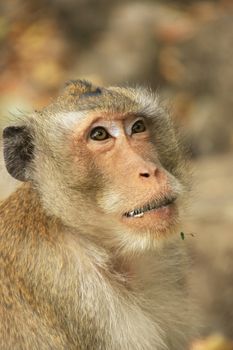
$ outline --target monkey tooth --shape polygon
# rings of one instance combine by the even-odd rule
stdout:
[[[144,215],[143,211],[142,213],[140,213],[133,216],[135,217],[143,217]]]
[[[124,215],[124,216],[129,217],[139,218],[143,217],[145,213],[152,210],[156,210],[167,206],[173,203],[176,199],[176,197],[172,197],[168,198],[165,197],[163,200],[151,202],[140,208],[134,209],[133,211],[127,212]]]

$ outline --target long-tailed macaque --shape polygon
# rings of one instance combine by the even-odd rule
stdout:
[[[195,331],[195,322],[186,284],[186,272],[188,265],[183,241],[180,236],[179,226],[189,182],[185,161],[171,119],[154,94],[146,89],[119,87],[99,88],[86,81],[79,80],[68,83],[62,94],[48,107],[31,115],[19,117],[14,124],[3,129],[3,152],[6,168],[12,176],[24,183],[0,204],[1,273],[0,286],[0,350],[155,350],[186,350]]]

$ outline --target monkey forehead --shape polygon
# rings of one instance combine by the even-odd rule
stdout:
[[[109,119],[116,118],[120,119],[125,117],[126,114],[140,113],[148,116],[156,114],[161,109],[158,97],[159,96],[146,89],[142,88],[131,88],[112,87],[103,89],[103,93],[99,96],[86,96],[86,95],[64,100],[62,100],[62,96],[57,100],[58,104],[52,105],[52,109],[51,112],[57,111],[61,117],[64,112],[72,121],[72,115],[70,112],[81,112],[78,118],[84,119],[89,113],[96,114],[100,114]]]
[[[87,120],[88,112],[80,111],[69,111],[67,112],[58,112],[54,114],[52,119],[58,126],[69,129],[74,127],[76,125],[82,123],[82,122]]]
[[[144,113],[149,115],[152,111],[154,113],[159,107],[158,95],[154,94],[150,90],[140,87],[136,88],[124,87],[112,86],[114,87],[101,88],[101,94],[96,94],[92,95],[86,94],[72,95],[60,95],[54,103],[48,107],[47,111],[55,112],[53,110],[62,111],[79,111],[83,112],[90,111],[98,111],[102,112],[106,111],[111,113],[124,113],[129,112],[134,113],[143,110]]]

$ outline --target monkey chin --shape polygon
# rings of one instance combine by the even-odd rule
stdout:
[[[178,225],[179,221],[179,214],[177,205],[174,203],[155,209],[149,210],[143,213],[137,214],[133,216],[122,215],[122,221],[127,227],[135,232],[140,232],[140,234],[144,232],[150,233],[150,237],[152,235],[157,238],[161,237],[161,238],[175,231],[175,229]]]

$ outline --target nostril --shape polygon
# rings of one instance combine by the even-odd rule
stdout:
[[[144,173],[140,173],[140,176],[144,177],[148,177],[147,178],[151,175],[150,174],[146,172]]]

